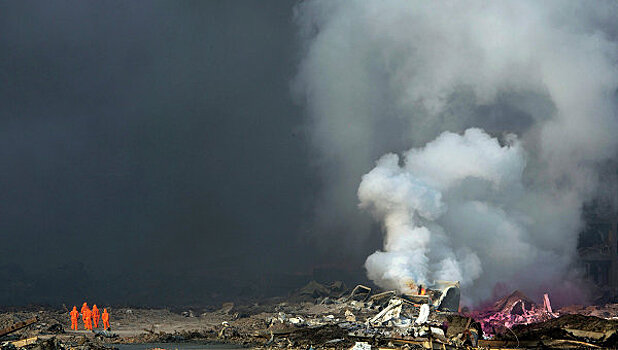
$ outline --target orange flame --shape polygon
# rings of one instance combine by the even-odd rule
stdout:
[[[426,289],[423,287],[421,287],[420,295],[425,295],[426,293]]]

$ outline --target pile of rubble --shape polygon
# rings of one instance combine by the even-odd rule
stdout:
[[[551,320],[544,322],[517,325],[513,327],[512,334],[504,334],[501,338],[507,340],[514,340],[516,335],[518,341],[535,343],[542,342],[551,342],[557,340],[567,340],[591,347],[617,348],[618,342],[618,321],[588,316],[573,314],[567,314]]]
[[[511,294],[497,301],[492,308],[486,310],[473,312],[471,316],[479,321],[486,336],[491,337],[499,333],[504,332],[505,327],[509,329],[516,325],[523,325],[542,322],[558,317],[552,310],[548,294],[544,294],[543,305],[539,306],[518,290]]]
[[[337,296],[316,295],[315,305],[294,308],[293,304],[280,305],[278,314],[267,320],[266,326],[253,332],[254,344],[266,348],[352,348],[364,350],[374,347],[384,348],[410,347],[436,349],[478,348],[567,347],[616,347],[618,343],[618,320],[563,314],[552,309],[548,295],[544,296],[543,305],[537,304],[518,291],[497,301],[491,309],[464,315],[457,311],[459,300],[459,290],[456,283],[450,283],[441,289],[423,290],[416,293],[406,294],[390,291],[373,294],[370,288],[358,285],[351,293]],[[234,323],[226,323],[223,333],[242,338],[242,329],[235,329]]]
[[[58,315],[58,311],[39,311],[35,314],[19,314],[21,322],[11,324],[0,315],[0,325],[12,330],[22,326],[22,330],[0,339],[3,349],[23,348],[41,350],[69,349],[103,349],[116,343],[175,343],[193,341],[204,343],[226,343],[255,348],[342,349],[369,350],[373,348],[420,348],[431,349],[498,348],[579,347],[596,348],[603,347],[616,348],[618,344],[618,305],[607,305],[603,307],[572,307],[553,310],[548,295],[544,295],[543,304],[537,304],[518,291],[497,301],[490,309],[468,313],[459,312],[459,287],[457,283],[441,282],[431,289],[411,285],[407,294],[394,291],[376,291],[362,284],[349,291],[341,281],[328,285],[311,282],[288,297],[243,304],[225,303],[219,309],[179,311],[173,314],[169,310],[121,309],[116,310],[115,328],[121,335],[91,333],[79,336],[70,331],[65,333],[61,326],[53,323]]]
[[[0,350],[7,350],[25,349],[30,350],[56,350],[65,349],[96,350],[111,350],[113,348],[106,345],[102,338],[111,336],[111,332],[95,330],[94,337],[67,335],[61,323],[56,321],[57,312],[40,312],[33,317],[26,318],[21,316],[22,320],[16,320],[15,314],[4,314],[0,316]],[[44,317],[39,317],[39,314],[44,315]]]
[[[187,316],[206,320],[225,319],[217,324],[206,326],[197,331],[178,332],[170,333],[149,331],[137,337],[116,339],[112,342],[170,342],[189,341],[212,342],[216,341],[260,348],[330,348],[350,348],[358,342],[379,346],[432,343],[453,346],[476,345],[480,335],[480,327],[473,319],[461,316],[457,312],[459,301],[459,288],[457,283],[443,283],[443,289],[414,289],[417,293],[403,294],[393,291],[375,293],[370,287],[359,285],[350,291],[340,282],[327,285],[311,282],[283,300],[272,304],[237,305],[225,302],[219,310],[208,312],[181,312]]]
[[[73,349],[86,350],[113,350],[117,348],[113,348],[96,338],[90,338],[83,336],[79,337],[74,337],[67,339],[60,339],[56,337],[46,338],[33,337],[15,341],[5,341],[0,343],[0,349],[5,350],[15,350],[19,349],[30,350],[69,350]]]
[[[261,345],[265,347],[301,347],[306,346],[332,348],[346,348],[358,342],[381,346],[411,344],[421,345],[428,342],[458,347],[467,346],[477,346],[481,333],[481,326],[471,318],[460,316],[457,312],[459,301],[459,287],[457,283],[442,282],[443,289],[430,289],[420,288],[417,293],[403,294],[393,291],[372,294],[372,288],[360,285],[347,294],[335,296],[324,293],[315,294],[316,290],[326,291],[333,289],[328,287],[318,288],[317,283],[313,282],[297,293],[306,296],[309,290],[316,299],[314,305],[296,310],[288,305],[281,305],[279,313],[270,319],[264,329],[257,330],[251,335],[257,339],[262,338]],[[233,328],[233,324],[227,323],[222,331]],[[229,331],[229,335],[242,333]]]

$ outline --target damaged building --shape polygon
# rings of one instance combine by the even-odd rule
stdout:
[[[598,287],[600,296],[606,299],[614,299],[618,294],[618,241],[617,237],[618,227],[618,216],[602,211],[597,205],[584,210],[585,227],[580,234],[578,244],[578,251],[587,279],[594,283]]]

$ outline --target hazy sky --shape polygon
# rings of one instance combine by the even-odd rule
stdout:
[[[609,1],[590,8],[585,2],[553,2],[546,8],[529,1],[531,15],[511,16],[509,3],[493,5],[503,22],[484,15],[484,2],[451,13],[429,3],[401,1],[380,2],[312,1],[300,6],[294,0],[104,1],[14,1],[0,1],[0,304],[40,302],[78,304],[85,297],[95,296],[103,303],[206,303],[240,295],[283,293],[306,280],[316,267],[324,280],[344,277],[363,283],[365,258],[383,245],[380,224],[358,208],[357,190],[362,177],[382,154],[422,146],[445,130],[460,132],[469,127],[482,127],[490,133],[515,132],[537,140],[556,140],[555,149],[562,150],[563,137],[548,138],[528,131],[560,112],[533,70],[524,69],[534,88],[497,93],[493,84],[472,84],[486,71],[474,55],[491,42],[483,38],[498,34],[521,39],[494,41],[508,44],[502,51],[489,48],[498,72],[508,72],[517,87],[521,74],[502,63],[519,59],[513,52],[526,52],[536,59],[544,51],[548,68],[561,67],[553,62],[571,62],[564,74],[547,74],[568,80],[553,79],[557,91],[574,92],[565,105],[586,105],[581,120],[611,140],[590,136],[574,128],[569,147],[595,154],[580,158],[593,164],[615,159],[615,91],[613,83],[615,67],[618,7]],[[607,123],[590,122],[587,95],[577,89],[581,77],[593,85],[611,79],[598,95],[608,99]],[[435,115],[416,105],[411,96],[446,101],[444,110]],[[614,179],[600,182],[613,197],[618,187]],[[463,88],[450,80],[457,71],[472,71],[462,75]],[[543,37],[530,23],[551,29]],[[551,49],[563,42],[566,54]],[[603,152],[590,148],[598,140]],[[496,82],[502,84],[505,76],[496,73]],[[419,12],[417,5],[431,9]],[[505,23],[503,32],[494,28]]]
[[[289,87],[301,56],[293,16],[294,1],[139,1],[13,1],[0,4],[0,265],[16,263],[30,272],[51,271],[67,263],[83,262],[90,277],[122,275],[192,274],[206,280],[228,273],[252,278],[264,273],[300,273],[324,263],[348,261],[345,256],[329,256],[329,249],[315,252],[312,230],[314,194],[320,187],[306,138],[303,107],[294,101]],[[363,251],[351,262],[362,274]]]

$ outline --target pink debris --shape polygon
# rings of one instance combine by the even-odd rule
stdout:
[[[542,322],[557,317],[552,311],[548,295],[544,294],[544,305],[541,307],[536,304],[519,291],[515,291],[510,295],[497,301],[492,308],[484,311],[479,311],[473,312],[473,317],[480,322],[483,329],[484,334],[491,337],[496,334],[505,331],[504,327],[510,328],[515,325]]]
[[[553,314],[553,313],[549,299],[548,295],[546,292],[544,295],[544,307],[547,312],[551,314]]]

